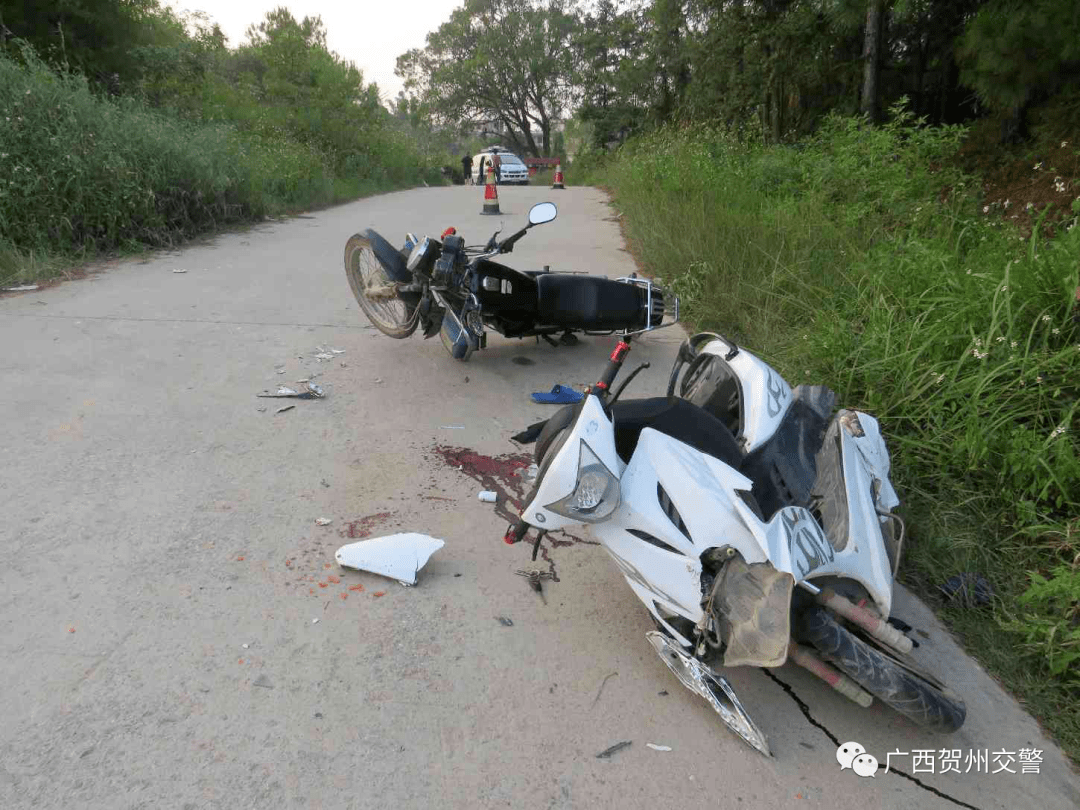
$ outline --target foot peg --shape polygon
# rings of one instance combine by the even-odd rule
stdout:
[[[650,631],[645,636],[659,656],[685,687],[703,697],[720,716],[724,723],[750,746],[766,756],[771,756],[767,738],[751,719],[726,680],[701,662],[691,657],[669,638],[660,632]]]

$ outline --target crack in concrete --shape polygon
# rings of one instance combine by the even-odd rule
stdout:
[[[826,735],[837,748],[841,745],[840,740],[812,716],[808,706],[794,691],[792,687],[777,676],[770,669],[760,668],[761,672],[780,686],[783,690],[797,705],[807,721]],[[895,774],[912,782],[921,788],[960,807],[970,810],[981,810],[979,808],[955,798],[923,782],[914,776],[896,768],[890,767],[887,773]]]

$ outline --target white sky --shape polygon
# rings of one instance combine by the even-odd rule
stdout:
[[[173,0],[168,4],[178,11],[202,11],[219,24],[228,38],[230,47],[235,47],[246,40],[245,31],[248,25],[261,21],[268,11],[285,5],[299,21],[306,16],[320,16],[326,29],[329,48],[362,70],[365,83],[377,82],[384,103],[395,99],[402,84],[394,72],[397,57],[411,48],[424,46],[427,33],[436,29],[449,18],[452,11],[463,4],[462,0]]]

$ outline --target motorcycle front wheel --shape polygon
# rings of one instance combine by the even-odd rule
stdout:
[[[823,657],[884,703],[920,726],[942,732],[954,732],[962,726],[966,717],[966,705],[958,697],[887,653],[868,643],[845,628],[825,609],[816,606],[801,615],[800,627],[804,638],[822,653]]]
[[[412,335],[418,324],[416,305],[407,303],[401,299],[388,272],[378,254],[386,250],[395,251],[392,246],[379,238],[379,243],[359,234],[354,234],[347,242],[344,255],[345,270],[349,284],[358,303],[370,322],[383,333],[392,338],[403,339]]]

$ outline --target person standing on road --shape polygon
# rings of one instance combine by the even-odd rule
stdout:
[[[463,180],[463,184],[472,184],[472,157],[466,153],[461,159]]]
[[[491,160],[494,167],[495,173],[496,183],[501,183],[501,158],[497,153],[492,156]]]

